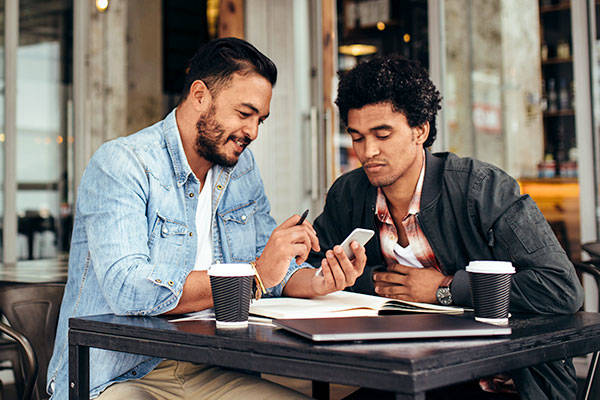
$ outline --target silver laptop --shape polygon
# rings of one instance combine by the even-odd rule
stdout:
[[[402,315],[365,317],[326,318],[304,319],[277,319],[273,321],[274,325],[314,341],[345,341],[391,339],[417,339],[509,335],[511,334],[511,328],[478,322],[469,316],[456,316],[441,314],[406,314]]]

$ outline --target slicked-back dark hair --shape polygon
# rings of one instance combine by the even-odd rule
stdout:
[[[193,81],[202,80],[206,85],[214,96],[231,80],[234,73],[246,74],[251,73],[257,73],[266,79],[274,86],[277,79],[277,69],[274,63],[251,44],[243,40],[235,38],[220,38],[211,41],[201,46],[189,62],[185,78],[180,102],[187,98]]]
[[[430,123],[430,130],[428,138],[424,144],[424,148],[432,145],[437,135],[436,124],[436,115],[441,106],[441,96],[426,71],[418,62],[406,59],[397,55],[389,56],[378,56],[366,62],[360,63],[351,70],[341,74],[338,89],[338,95],[335,102],[339,109],[342,121],[347,125],[348,119],[348,113],[350,109],[359,109],[367,105],[382,103],[391,103],[394,111],[401,112],[407,119],[409,126],[416,127],[426,122]]]

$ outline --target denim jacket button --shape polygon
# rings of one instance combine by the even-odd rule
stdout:
[[[135,376],[137,375],[137,372],[136,371],[132,371],[132,375]]]
[[[190,237],[193,236],[193,232],[189,232],[189,235]]]
[[[223,188],[223,186],[219,184],[220,185],[218,185],[215,187],[219,190],[222,190]]]
[[[173,286],[174,282],[173,281],[169,281],[168,284],[169,286]]]
[[[246,215],[242,215],[244,216],[241,216],[242,221],[245,221],[247,219]]]
[[[194,197],[194,193],[189,193],[189,197],[192,198]]]
[[[156,284],[157,283],[161,283],[163,281],[160,279],[155,279]]]

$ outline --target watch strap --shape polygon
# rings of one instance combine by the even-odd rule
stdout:
[[[252,285],[252,294],[254,299],[257,300],[261,298],[262,294],[266,294],[266,290],[256,267],[256,261],[249,262],[255,273]]]
[[[447,276],[445,276],[441,283],[440,282],[439,288],[449,288],[451,283],[453,279],[453,276],[451,275]]]

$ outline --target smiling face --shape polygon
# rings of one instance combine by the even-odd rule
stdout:
[[[394,110],[390,102],[367,105],[359,109],[349,109],[347,131],[352,138],[353,148],[371,184],[377,187],[387,187],[403,180],[414,180],[418,179],[423,157],[423,143],[427,138],[429,130],[428,123],[415,127],[410,127],[404,114]]]
[[[235,166],[242,152],[258,136],[258,126],[268,117],[272,92],[272,87],[269,81],[256,73],[243,74],[235,73],[229,83],[208,100],[210,103],[206,111],[199,118],[196,125],[198,133],[195,144],[197,153],[202,157],[213,163],[228,167]]]

